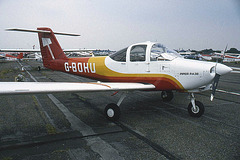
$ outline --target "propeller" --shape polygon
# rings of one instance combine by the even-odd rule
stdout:
[[[230,72],[232,69],[222,64],[216,62],[215,69],[215,76],[213,80],[212,87],[212,91],[211,95],[210,100],[213,101],[215,94],[218,84],[220,77],[220,76]],[[223,62],[225,55],[225,53],[227,49],[228,45],[227,45],[223,53],[223,58],[222,62]]]
[[[222,62],[222,64],[225,57],[225,54],[227,50],[228,44],[227,44],[223,53],[223,57]]]
[[[212,91],[211,95],[210,100],[213,101],[215,94],[218,84],[220,77],[220,75],[216,73],[214,78],[213,80],[212,87]],[[215,67],[215,73],[216,71],[216,69],[217,63]]]

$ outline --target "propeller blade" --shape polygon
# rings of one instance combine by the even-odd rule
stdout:
[[[227,50],[228,44],[227,44],[223,53],[222,64],[223,62],[223,61],[225,58],[225,54]]]
[[[215,74],[214,80],[212,86],[212,91],[210,100],[213,101],[215,94],[218,84],[220,77],[220,75],[216,73],[216,76]]]

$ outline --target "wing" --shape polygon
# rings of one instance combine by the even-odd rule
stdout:
[[[44,93],[71,92],[83,92],[104,91],[116,91],[125,90],[123,91],[132,90],[151,90],[155,89],[155,86],[151,84],[133,83],[103,83],[99,82],[95,83],[80,83],[76,82],[76,83],[55,82],[0,82],[0,95],[7,95],[28,94]]]
[[[63,49],[64,52],[77,52],[90,51],[102,51],[98,49]]]

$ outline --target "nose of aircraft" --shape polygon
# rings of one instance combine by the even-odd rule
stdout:
[[[216,66],[216,73],[220,75],[223,75],[228,73],[232,71],[233,70],[229,67],[225,65],[221,64],[218,63]]]

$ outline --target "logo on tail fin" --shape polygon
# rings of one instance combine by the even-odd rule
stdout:
[[[50,38],[42,38],[43,47],[47,46],[51,55],[51,56],[54,61],[55,58],[50,47],[50,43],[51,45],[52,43]]]

